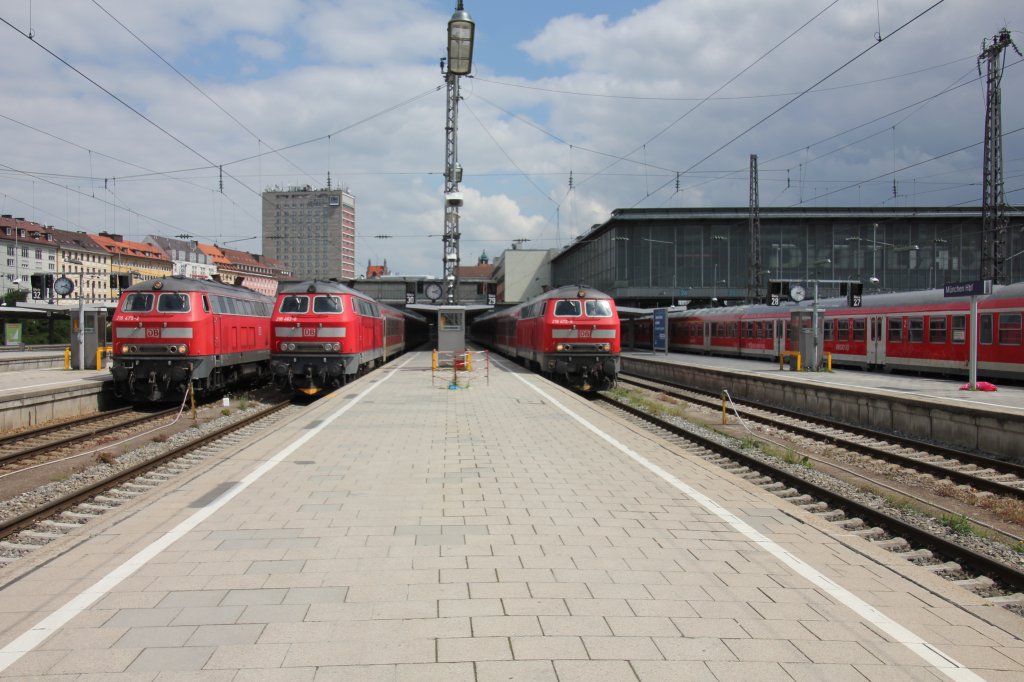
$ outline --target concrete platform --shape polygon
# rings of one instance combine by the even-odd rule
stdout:
[[[3,371],[0,383],[0,433],[110,408],[116,404],[112,391],[112,379],[109,370],[65,370],[60,366]]]
[[[0,678],[14,680],[442,680],[446,682],[506,680],[994,680],[1024,680],[1024,620],[903,562],[624,422],[602,415],[589,401],[500,362],[462,377],[458,388],[430,374],[428,353],[407,355],[306,409],[286,424],[237,445],[229,453],[0,571]]]
[[[1001,384],[995,392],[959,390],[964,381],[841,369],[830,372],[799,372],[780,369],[778,364],[767,361],[672,353],[668,354],[647,352],[623,352],[622,371],[658,379],[669,380],[719,393],[725,388],[735,400],[746,400],[814,414],[844,423],[867,427],[881,432],[898,433],[1024,463],[1024,387]]]

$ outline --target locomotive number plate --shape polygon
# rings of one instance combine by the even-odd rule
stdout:
[[[146,328],[145,333],[146,338],[160,338],[161,334],[160,329],[156,328]]]
[[[302,328],[302,337],[316,337],[316,329],[311,327]]]

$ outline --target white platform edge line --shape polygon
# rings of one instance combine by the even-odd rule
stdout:
[[[882,613],[817,570],[772,541],[711,499],[624,445],[562,404],[553,397],[518,374],[512,375],[603,440],[692,499],[811,583],[828,593],[831,597],[883,631],[896,642],[901,644],[951,679],[960,682],[976,682],[984,679],[950,656]]]

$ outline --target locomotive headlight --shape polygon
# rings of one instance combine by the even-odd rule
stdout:
[[[296,347],[294,343],[284,343],[282,347],[284,351],[285,350],[290,351],[294,351]]]
[[[563,352],[565,348],[564,349],[564,344],[560,343],[556,345],[556,352]]]
[[[177,347],[178,353],[183,355],[187,354],[188,350],[188,346],[184,344],[182,344]]]
[[[323,348],[325,352],[331,352],[334,346],[330,343],[323,343]]]
[[[342,345],[338,342],[334,342],[332,345],[332,350],[336,352],[340,351]]]
[[[177,346],[172,345],[168,347],[168,352],[172,354],[176,354],[177,352]]]

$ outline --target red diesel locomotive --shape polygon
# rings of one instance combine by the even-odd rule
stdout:
[[[266,379],[270,357],[270,317],[273,299],[250,290],[210,280],[197,280],[178,275],[136,283],[123,292],[112,320],[113,360],[112,367],[115,395],[132,401],[153,402],[182,399],[191,385],[196,393],[203,394],[225,390],[247,381]]]
[[[470,333],[474,340],[545,375],[554,377],[579,390],[602,389],[614,384],[620,368],[620,323],[614,300],[606,294],[586,286],[564,286],[507,309],[487,313],[472,321]]]
[[[957,376],[967,374],[971,339],[968,298],[944,298],[943,289],[863,296],[863,307],[850,308],[844,299],[819,300],[817,314],[824,353],[831,354],[832,364],[870,369],[906,371]],[[753,358],[778,359],[783,350],[799,350],[797,337],[801,329],[811,329],[814,303],[808,301],[776,308],[762,305],[669,311],[669,350],[677,352],[708,353]],[[991,295],[980,297],[978,305],[978,374],[991,378],[1024,379],[1024,346],[1022,342],[1022,320],[1024,316],[1024,283],[994,287]],[[651,321],[649,317],[623,321],[623,333],[627,347],[651,348]]]
[[[364,294],[336,281],[307,281],[282,283],[279,288],[271,323],[272,331],[271,371],[275,382],[282,390],[294,390],[311,395],[342,386],[354,377],[379,366],[417,344],[424,334],[426,320],[420,316],[379,303]]]

